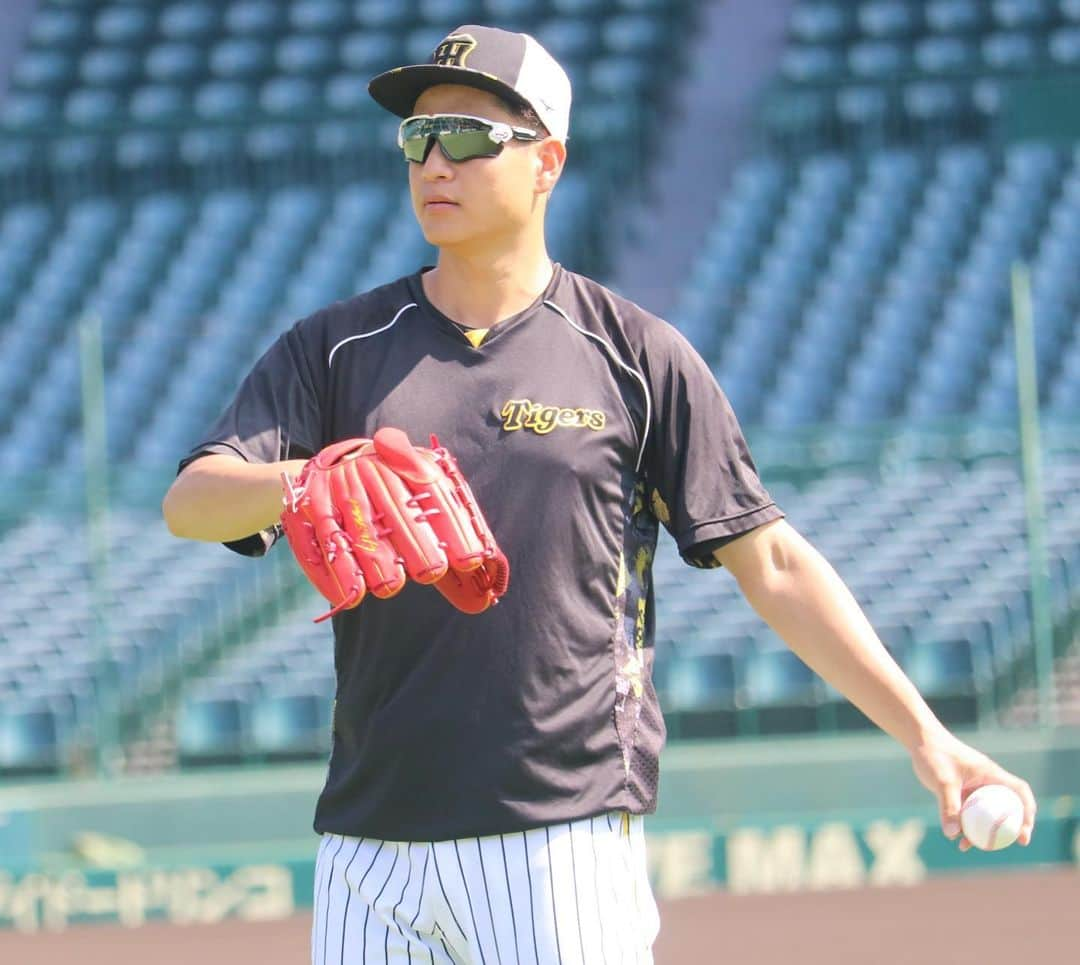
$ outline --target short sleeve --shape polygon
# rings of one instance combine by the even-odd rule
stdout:
[[[653,511],[673,536],[686,563],[705,568],[718,566],[712,550],[752,529],[783,516],[761,482],[746,441],[730,403],[701,357],[678,332],[664,323],[666,338],[649,353],[648,377],[653,409],[644,467],[645,483]]]
[[[234,454],[250,462],[265,463],[288,459],[307,459],[322,448],[321,409],[317,382],[304,350],[304,332],[298,324],[279,337],[255,364],[240,386],[231,402],[198,444],[180,461],[178,472],[200,457],[216,453]],[[274,529],[225,545],[246,555],[263,555],[280,533]]]

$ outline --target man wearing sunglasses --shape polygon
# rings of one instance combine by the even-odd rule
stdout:
[[[256,364],[225,414],[184,461],[164,507],[172,531],[259,556],[278,535],[281,471],[296,475],[309,457],[331,443],[395,425],[417,440],[434,433],[457,458],[512,568],[512,585],[498,605],[476,616],[459,613],[432,588],[410,584],[389,600],[370,599],[333,617],[338,681],[331,760],[314,822],[322,837],[316,869],[313,962],[564,963],[648,963],[659,924],[645,869],[642,816],[654,810],[664,729],[653,685],[652,556],[662,522],[690,565],[729,568],[752,604],[803,658],[909,749],[917,776],[939,799],[944,830],[954,838],[961,788],[1004,782],[1022,792],[1028,811],[1021,841],[1030,839],[1035,807],[1029,787],[947,733],[888,655],[834,571],[791,529],[761,483],[736,420],[704,362],[673,328],[598,284],[550,262],[544,240],[545,211],[566,159],[571,95],[568,76],[533,38],[492,28],[465,25],[441,42],[429,61],[376,76],[369,87],[376,101],[403,119],[398,133],[417,219],[438,254],[436,265],[327,308],[293,326]]]

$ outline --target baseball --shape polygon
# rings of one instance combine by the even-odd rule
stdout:
[[[986,851],[995,851],[1010,846],[1018,837],[1024,818],[1024,805],[1018,794],[1008,787],[1001,785],[987,785],[974,790],[961,807],[960,821],[963,834],[973,846]]]

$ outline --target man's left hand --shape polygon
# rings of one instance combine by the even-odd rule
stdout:
[[[961,836],[960,811],[964,801],[976,788],[990,784],[1001,784],[1009,787],[1018,793],[1024,804],[1025,815],[1017,842],[1025,846],[1029,844],[1033,831],[1037,808],[1036,801],[1028,783],[1002,768],[989,758],[946,732],[921,742],[911,750],[913,768],[920,781],[938,799],[942,831],[951,841],[960,838],[960,849],[965,852],[972,847],[971,843]]]

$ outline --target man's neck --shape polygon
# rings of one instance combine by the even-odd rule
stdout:
[[[471,328],[491,328],[501,321],[520,313],[535,301],[547,287],[552,277],[553,265],[543,247],[527,256],[517,253],[496,257],[472,258],[442,249],[436,268],[422,276],[424,292],[428,299],[440,312],[461,325]]]

